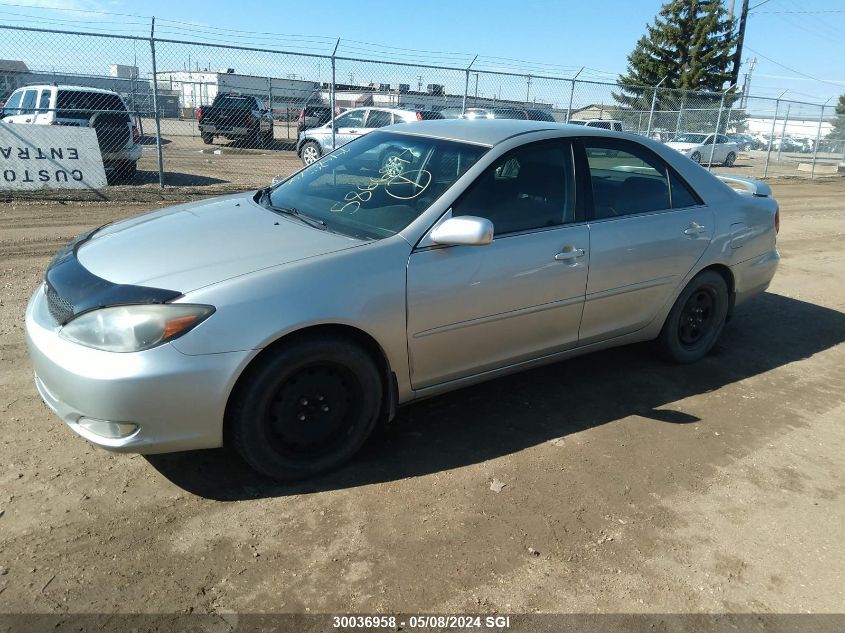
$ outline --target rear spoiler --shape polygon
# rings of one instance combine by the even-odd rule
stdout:
[[[761,181],[746,177],[721,174],[714,174],[714,176],[739,193],[756,197],[771,197],[772,191],[768,184]]]

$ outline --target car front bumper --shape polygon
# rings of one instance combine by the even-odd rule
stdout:
[[[50,316],[42,286],[35,292],[28,305],[25,318],[27,342],[35,374],[35,382],[42,399],[73,431],[95,444],[113,451],[143,453],[159,453],[218,447],[222,445],[223,418],[227,399],[235,380],[253,352],[249,351],[189,356],[169,344],[134,353],[112,353],[88,348],[63,339],[58,334],[60,328]],[[137,429],[124,437],[108,437],[91,431],[80,424],[86,420],[137,425]]]

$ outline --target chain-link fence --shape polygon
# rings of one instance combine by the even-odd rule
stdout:
[[[463,68],[414,63],[410,60],[374,60],[338,40],[333,51],[307,53],[156,37],[152,28],[150,38],[0,25],[0,99],[3,103],[3,150],[2,188],[13,191],[70,185],[103,191],[127,185],[160,188],[244,189],[261,186],[371,129],[402,120],[434,118],[516,118],[573,123],[622,130],[670,143],[701,164],[755,177],[798,176],[812,178],[836,173],[845,157],[845,141],[829,138],[834,106],[744,95],[730,89],[724,93],[687,92],[654,87],[628,86],[580,79],[578,71],[567,77],[492,69],[474,60]],[[47,126],[25,135],[9,123]],[[85,158],[96,154],[95,166]]]

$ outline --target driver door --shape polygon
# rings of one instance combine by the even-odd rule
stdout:
[[[490,219],[494,226],[494,241],[482,246],[418,246],[410,256],[407,273],[407,323],[412,387],[421,389],[575,347],[586,293],[589,252],[589,229],[576,212],[572,151],[566,139],[527,144],[499,158],[451,207],[452,216],[471,215]]]

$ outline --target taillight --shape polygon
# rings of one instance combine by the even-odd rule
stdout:
[[[203,115],[202,107],[197,107],[195,110],[195,119],[196,117],[198,123],[202,121]]]
[[[304,124],[305,120],[305,110],[302,110],[299,116],[299,122],[303,124]]]
[[[246,122],[248,127],[254,125],[255,119],[252,113],[247,113]]]
[[[423,120],[422,113],[420,112],[416,112],[416,117],[418,121],[422,121]]]
[[[138,143],[141,141],[141,137],[137,125],[133,124],[132,127],[132,135],[133,143]]]
[[[780,223],[780,216],[779,209],[777,209],[775,215],[774,220],[774,224],[777,235],[779,233]]]

